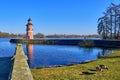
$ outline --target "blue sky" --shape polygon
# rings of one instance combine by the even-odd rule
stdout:
[[[38,33],[38,32],[42,33],[46,35],[53,34],[75,34],[82,35],[97,34],[97,19],[103,15],[102,13],[103,13],[110,4],[112,2],[116,4],[120,4],[120,0],[0,0],[0,31],[4,32],[15,33],[22,33],[22,34],[26,33],[26,28],[27,20],[30,16],[33,22],[34,32],[34,33]]]

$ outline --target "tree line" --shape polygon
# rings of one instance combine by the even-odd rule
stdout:
[[[16,34],[3,32],[0,32],[0,38],[25,38],[26,36],[26,34]],[[34,38],[44,38],[45,37],[42,33],[38,33],[34,35]]]
[[[99,35],[101,35],[103,39],[118,39],[120,36],[120,4],[118,5],[111,3],[111,4],[103,14],[105,15],[101,17],[98,19],[98,30],[97,30]]]
[[[48,35],[45,37],[50,38],[100,38],[102,36],[96,35],[98,34],[88,35],[77,35],[73,34],[69,35],[65,34],[54,34],[52,35]]]
[[[76,34],[72,35],[60,34],[47,35],[45,36],[44,34],[40,33],[36,33],[34,36],[34,38],[100,38],[100,36],[95,34],[91,35],[74,35]],[[0,38],[25,38],[26,34],[16,34],[3,32],[0,32]]]

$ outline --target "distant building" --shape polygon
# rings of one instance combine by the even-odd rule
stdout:
[[[31,18],[30,19],[29,17],[28,22],[26,25],[26,39],[33,39],[33,26]]]

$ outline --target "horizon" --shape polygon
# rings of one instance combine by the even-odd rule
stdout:
[[[18,34],[25,34],[26,32],[26,27],[27,21],[29,17],[32,19],[33,25],[34,34],[39,33],[41,33],[45,35],[60,34],[65,34],[72,35],[70,34],[81,35],[90,35],[97,34],[97,19],[103,16],[103,12],[110,6],[111,2],[116,3],[114,4],[119,4],[120,0],[96,0],[92,1],[84,0],[46,0],[42,1],[44,0],[24,0],[18,1],[12,0],[14,1],[7,0],[3,0],[5,1],[0,1],[0,7],[1,11],[0,16],[0,23],[1,21],[0,28],[1,28],[0,31],[3,32]]]

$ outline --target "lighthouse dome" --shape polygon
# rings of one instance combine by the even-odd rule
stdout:
[[[32,25],[32,19],[30,18],[29,17],[28,22],[26,26],[31,25]]]
[[[30,18],[29,17],[28,22],[33,20]]]

